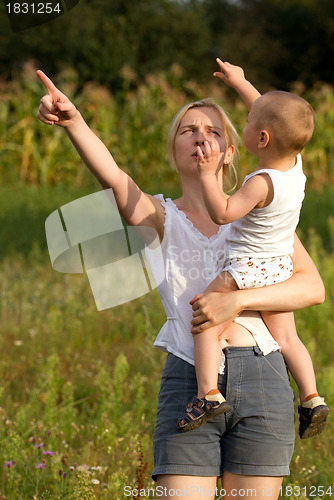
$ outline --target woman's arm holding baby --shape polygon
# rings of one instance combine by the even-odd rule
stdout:
[[[325,289],[322,280],[314,263],[297,236],[295,234],[294,251],[294,274],[287,281],[261,288],[255,288],[247,290],[241,290],[225,293],[212,292],[208,294],[196,296],[191,303],[193,308],[192,333],[198,333],[213,326],[223,323],[237,316],[244,310],[269,311],[292,311],[323,303],[325,299]]]

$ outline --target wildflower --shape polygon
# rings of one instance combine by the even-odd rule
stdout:
[[[100,466],[92,466],[91,469],[92,470],[101,472],[102,471],[102,467]]]
[[[31,327],[28,331],[29,335],[33,338],[37,335],[38,331],[38,329],[34,327],[32,329]]]
[[[44,443],[38,443],[40,444],[36,444],[35,447],[36,448],[40,448],[44,447]]]
[[[91,482],[96,485],[100,484],[100,481],[97,479],[92,479],[92,481]]]
[[[55,452],[47,450],[43,450],[42,453],[43,454],[49,456],[54,456],[55,454]]]
[[[36,466],[36,468],[40,469],[44,469],[45,467],[45,462],[40,462],[42,463],[38,463]]]
[[[77,468],[78,471],[83,472],[89,470],[89,466],[85,464],[81,465],[78,465]]]
[[[4,467],[7,468],[12,468],[12,466],[13,466],[15,462],[11,460],[10,461],[6,461],[4,464]]]

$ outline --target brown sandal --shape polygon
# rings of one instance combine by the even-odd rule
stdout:
[[[219,392],[217,395],[217,400],[209,400],[205,398],[199,398],[195,395],[186,408],[186,414],[179,419],[177,423],[177,429],[182,432],[189,431],[201,426],[204,423],[210,418],[230,410],[230,406]]]

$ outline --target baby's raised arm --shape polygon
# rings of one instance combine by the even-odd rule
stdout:
[[[235,89],[246,104],[248,110],[250,110],[251,106],[255,100],[261,96],[261,95],[257,90],[245,77],[243,69],[241,67],[233,65],[228,62],[224,62],[217,58],[216,60],[221,70],[216,72],[213,75],[222,80],[228,85]]]
[[[42,97],[37,115],[40,121],[49,125],[55,125],[63,127],[74,146],[85,163],[101,184],[103,188],[112,188],[121,215],[129,225],[143,225],[156,228],[160,232],[162,225],[162,208],[160,202],[155,198],[142,192],[133,180],[124,172],[118,166],[107,148],[89,127],[75,106],[53,83],[40,69],[37,73],[48,93]]]
[[[226,224],[234,221],[242,217],[267,198],[270,187],[270,181],[264,176],[257,176],[252,178],[238,191],[233,196],[228,196],[222,191],[217,179],[216,174],[220,158],[217,155],[217,147],[215,141],[207,142],[204,143],[204,151],[197,147],[198,159],[198,170],[204,199],[207,208],[213,221],[219,224]],[[244,101],[248,109],[250,109],[254,101],[260,97],[261,95],[250,82],[245,79],[244,72],[241,67],[233,65],[228,62],[224,62],[217,58],[217,62],[221,70],[214,73],[214,75],[236,90]]]

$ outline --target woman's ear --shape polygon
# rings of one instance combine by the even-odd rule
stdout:
[[[262,149],[268,146],[270,139],[270,135],[268,131],[266,130],[262,130],[260,133],[258,144],[258,147]]]
[[[224,159],[224,164],[228,164],[231,160],[233,156],[235,149],[233,145],[229,146],[228,147],[225,154]]]

